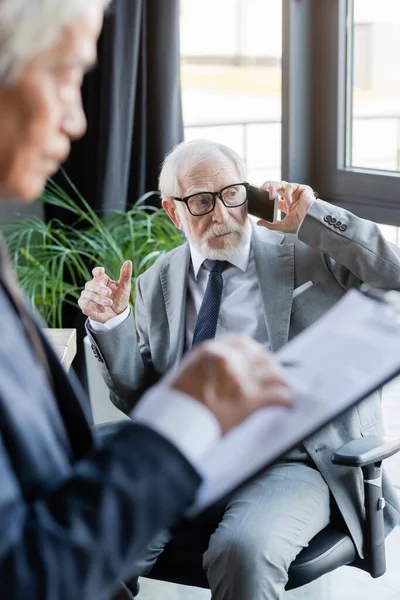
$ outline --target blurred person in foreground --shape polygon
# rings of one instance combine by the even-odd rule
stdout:
[[[316,199],[310,186],[286,182],[267,182],[262,186],[273,199],[277,193],[286,218],[273,224],[262,220],[252,224],[248,217],[246,170],[242,159],[232,148],[207,140],[194,140],[178,145],[165,159],[160,176],[160,189],[163,206],[176,226],[184,232],[188,242],[165,255],[137,279],[136,319],[128,306],[131,264],[123,264],[120,282],[111,282],[101,267],[96,268],[78,302],[90,319],[87,326],[103,377],[110,388],[112,401],[121,409],[129,412],[146,387],[155,383],[163,373],[180,362],[184,353],[207,336],[220,336],[225,333],[246,334],[274,352],[324,314],[351,288],[357,288],[364,282],[381,289],[400,289],[400,249],[385,240],[377,225],[338,207]],[[382,435],[383,427],[379,393],[375,393],[311,436],[228,497],[219,514],[212,513],[216,527],[204,556],[203,565],[214,600],[275,600],[282,597],[291,563],[316,534],[329,524],[332,506],[339,512],[360,555],[364,553],[363,538],[364,503],[361,469],[332,465],[331,455],[349,440],[366,435]],[[385,472],[383,482],[386,505],[384,515],[387,534],[398,524],[400,514],[396,494]],[[210,283],[214,286],[213,265],[221,267],[221,293],[219,305],[216,300],[206,320]],[[143,562],[143,574],[147,571],[169,535],[153,542]],[[342,375],[327,365],[327,381]],[[214,331],[209,327],[214,318]]]
[[[68,378],[22,301],[3,247],[0,251],[0,514],[0,598],[6,600],[88,600],[126,597],[118,581],[129,575],[133,566],[157,533],[171,526],[192,505],[203,474],[207,473],[206,451],[217,449],[220,437],[258,408],[271,403],[289,405],[292,399],[275,361],[253,340],[238,336],[204,345],[191,353],[174,374],[160,382],[141,402],[131,420],[116,427],[103,438],[94,437],[85,415],[85,399],[74,377]],[[81,104],[80,88],[84,74],[96,61],[96,42],[101,29],[106,0],[0,0],[0,199],[28,203],[41,194],[47,178],[54,173],[70,151],[70,140],[83,136],[86,124]],[[187,406],[196,419],[184,419]]]

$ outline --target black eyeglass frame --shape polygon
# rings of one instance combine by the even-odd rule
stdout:
[[[186,204],[187,208],[192,216],[203,216],[210,213],[214,210],[216,201],[216,197],[218,197],[226,208],[236,208],[244,205],[248,200],[248,196],[249,182],[239,182],[232,184],[228,185],[216,192],[211,192],[207,190],[194,193],[183,198],[173,197],[174,200],[182,202]],[[211,195],[213,199],[212,208],[205,213],[197,214],[192,213],[189,207],[189,201],[192,197],[206,193]],[[222,192],[228,188],[237,186],[240,185],[244,186],[246,190],[246,196],[244,201],[239,204],[235,205],[227,205],[224,201],[222,197]]]

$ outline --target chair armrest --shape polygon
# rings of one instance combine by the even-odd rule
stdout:
[[[362,467],[380,462],[396,453],[400,450],[400,438],[393,438],[378,436],[366,436],[351,441],[347,443],[334,453],[331,460],[334,464],[347,466]]]
[[[385,573],[386,568],[385,547],[385,534],[383,512],[385,505],[385,501],[382,495],[382,461],[398,452],[400,448],[400,439],[377,436],[366,436],[351,441],[344,445],[332,455],[332,462],[337,465],[362,468],[364,483],[365,509],[366,513],[365,520],[365,542],[367,559],[369,563],[369,570],[372,577],[378,577]]]

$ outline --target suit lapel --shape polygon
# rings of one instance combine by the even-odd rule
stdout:
[[[75,385],[69,380],[53,350],[44,335],[41,328],[30,313],[24,302],[8,261],[6,252],[0,238],[0,283],[3,287],[24,329],[28,340],[31,345],[32,349],[47,375],[49,385],[52,390],[74,454],[74,458],[77,459],[86,454],[90,450],[93,440],[88,420],[88,414],[84,412],[83,393],[82,395],[76,381]]]
[[[188,242],[183,245],[173,254],[173,260],[163,265],[160,270],[160,277],[161,283],[167,315],[170,335],[170,342],[168,362],[168,368],[180,361],[184,351],[185,341],[185,325],[186,305],[188,282],[188,275],[190,259],[190,252]]]
[[[257,273],[264,307],[264,311],[268,336],[272,351],[276,351],[288,341],[294,284],[294,243],[284,243],[284,235],[266,230],[262,235],[253,227],[252,244]]]

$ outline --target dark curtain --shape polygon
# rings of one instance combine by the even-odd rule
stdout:
[[[148,191],[157,189],[159,169],[165,154],[183,139],[183,130],[180,83],[179,18],[179,0],[115,0],[106,16],[103,30],[98,45],[98,67],[86,77],[82,91],[85,110],[88,122],[88,131],[83,139],[73,144],[72,152],[64,167],[75,186],[92,207],[99,211],[124,210],[136,201],[139,196]],[[66,327],[77,327],[79,339],[83,337],[83,317],[78,309],[71,308],[65,313],[64,322]],[[45,206],[46,219],[57,217],[67,223],[72,217],[56,207]],[[60,172],[56,178],[61,187],[67,185]],[[75,364],[78,370],[83,361],[79,360],[80,350]]]
[[[115,0],[106,16],[103,30],[98,45],[98,67],[86,77],[83,88],[83,100],[89,127],[84,138],[73,144],[72,152],[64,167],[79,191],[94,208],[107,211],[115,209],[124,210],[145,192],[157,189],[159,169],[165,154],[183,139],[183,130],[180,77],[179,20],[179,0]],[[54,209],[47,210],[47,217],[54,216]],[[58,175],[58,181],[64,186],[62,177]]]

